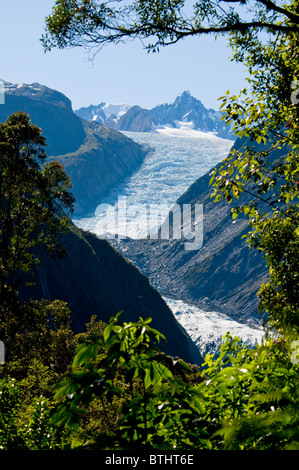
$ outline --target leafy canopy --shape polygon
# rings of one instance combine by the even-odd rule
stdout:
[[[219,0],[213,1],[199,0],[191,6],[184,0],[161,0],[128,2],[123,0],[102,2],[95,0],[56,0],[52,13],[46,20],[46,28],[42,41],[45,50],[50,50],[54,47],[64,48],[70,46],[81,46],[98,49],[109,43],[116,43],[130,39],[141,39],[147,49],[157,51],[159,47],[175,43],[184,38],[204,34],[225,34],[231,31],[237,31],[243,34],[256,29],[273,33],[281,31],[286,33],[293,32],[298,34],[299,24],[299,17],[298,0],[290,2],[284,4],[268,0]]]
[[[248,236],[249,245],[263,252],[269,267],[269,281],[260,289],[261,308],[267,311],[271,325],[280,331],[278,339],[269,339],[255,349],[246,347],[236,338],[226,337],[218,358],[206,355],[202,379],[191,385],[175,375],[153,344],[164,337],[149,326],[150,319],[118,325],[118,317],[112,318],[102,335],[93,334],[77,348],[71,371],[54,387],[57,405],[41,436],[52,436],[49,431],[61,427],[69,434],[60,447],[133,449],[143,446],[162,449],[298,449],[299,434],[298,357],[297,341],[291,341],[298,333],[299,326],[298,299],[298,102],[296,97],[298,74],[298,1],[283,2],[263,1],[197,1],[189,19],[183,13],[185,1],[122,2],[68,1],[56,1],[52,16],[47,19],[47,35],[43,40],[46,48],[80,45],[100,47],[106,43],[137,37],[151,41],[145,45],[151,49],[177,41],[188,35],[229,32],[235,59],[246,64],[250,73],[249,88],[242,91],[239,96],[231,96],[229,92],[221,99],[226,123],[233,124],[236,135],[241,139],[221,168],[212,175],[215,199],[225,198],[232,206],[233,218],[244,213],[248,218],[251,231]],[[1,382],[0,387],[5,398],[0,404],[0,421],[6,424],[7,433],[0,437],[5,448],[16,431],[17,394],[11,383]],[[83,423],[89,408],[98,399],[109,422],[111,406],[117,404],[116,422],[108,424],[108,431],[87,435]],[[39,434],[40,446],[48,445]],[[246,17],[241,17],[242,8],[246,9]]]

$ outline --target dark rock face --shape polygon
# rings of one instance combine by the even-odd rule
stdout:
[[[134,106],[128,110],[121,118],[115,122],[114,128],[118,130],[128,131],[135,132],[148,132],[152,130],[152,124],[149,111],[145,110],[138,106]]]
[[[167,242],[163,240],[129,240],[113,241],[114,246],[130,259],[144,273],[149,277],[151,283],[164,295],[183,300],[206,310],[214,310],[225,313],[238,321],[247,320],[251,318],[259,319],[257,295],[259,287],[267,278],[267,271],[263,260],[258,253],[249,250],[241,236],[247,232],[247,220],[239,220],[236,225],[232,225],[231,216],[226,212],[225,207],[219,207],[214,211],[209,208],[209,201],[203,197],[199,202],[204,204],[204,245],[197,251],[185,251],[184,242],[177,240],[171,240]]]
[[[38,253],[40,261],[35,277],[36,285],[32,287],[23,287],[22,296],[23,300],[44,298],[50,300],[59,299],[68,302],[71,311],[73,327],[76,332],[83,331],[86,324],[93,314],[107,323],[112,316],[123,310],[120,322],[136,321],[141,317],[145,318],[152,317],[151,325],[166,336],[167,341],[160,344],[160,348],[167,354],[180,357],[190,363],[201,363],[202,359],[198,350],[185,331],[178,323],[170,310],[158,292],[150,285],[148,280],[132,263],[128,261],[104,240],[99,239],[95,235],[83,231],[72,225],[68,233],[62,236],[61,240],[68,253],[67,257],[55,261],[44,250]]]

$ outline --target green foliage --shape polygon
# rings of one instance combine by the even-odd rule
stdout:
[[[16,421],[17,412],[19,405],[19,391],[15,380],[6,381],[6,379],[2,379],[0,383],[0,448],[5,449],[10,449],[18,446],[22,444],[22,440],[19,435],[17,426]]]
[[[221,448],[233,450],[256,450],[298,448],[298,421],[299,417],[298,386],[298,367],[291,361],[290,344],[285,341],[270,340],[260,346],[256,350],[245,348],[235,339],[229,338],[221,349],[221,353],[218,359],[213,363],[209,357],[205,364],[209,366],[206,372],[209,376],[206,389],[209,406],[209,416],[222,424],[215,434],[215,438],[221,439]],[[218,402],[219,406],[214,407]]]
[[[155,346],[164,336],[149,326],[150,319],[121,325],[117,325],[118,316],[111,319],[103,334],[102,338],[97,335],[92,336],[85,342],[78,346],[74,360],[72,372],[55,386],[55,400],[62,400],[53,417],[53,425],[68,426],[71,431],[77,431],[80,422],[88,412],[88,406],[96,399],[100,401],[107,420],[110,405],[117,406],[118,420],[114,423],[108,423],[109,432],[99,434],[94,440],[93,446],[110,446],[117,448],[148,446],[170,448],[176,443],[189,441],[181,431],[187,426],[188,418],[198,406],[196,399],[197,392],[190,385],[175,377],[169,368],[164,363],[166,358]],[[85,441],[76,436],[76,442],[83,446]],[[187,365],[180,361],[179,367],[190,369]]]
[[[2,379],[0,383],[0,449],[5,450],[53,450],[61,445],[62,434],[53,429],[50,425],[50,416],[53,406],[50,402],[50,400],[43,397],[31,397],[30,401],[26,400],[27,406],[24,406],[23,400],[22,385],[14,379]]]
[[[50,416],[53,406],[48,399],[41,397],[32,400],[30,404],[29,410],[27,410],[27,417],[26,422],[23,417],[23,423],[21,420],[20,430],[24,443],[24,448],[31,450],[53,450],[60,447],[60,436],[57,436],[55,430],[50,425]]]
[[[71,362],[77,343],[74,333],[71,328],[71,323],[70,312],[64,301],[39,301],[21,302],[17,299],[9,306],[0,306],[0,334],[5,345],[6,355],[6,360],[5,364],[0,372],[0,375],[8,374],[21,380],[35,361],[43,363],[51,368],[54,374],[58,374],[63,373]]]
[[[184,372],[190,373],[190,366],[180,361],[171,360],[159,352],[154,343],[161,338],[161,334],[149,326],[150,319],[120,325],[116,322],[118,317],[112,319],[102,334],[87,336],[85,341],[78,345],[71,369],[54,387],[54,399],[43,395],[47,389],[48,373],[47,367],[37,363],[33,364],[27,377],[18,382],[14,379],[3,379],[0,384],[0,446],[4,449],[28,449],[32,450],[63,449],[166,449],[252,450],[298,449],[299,402],[299,383],[298,364],[289,341],[269,339],[254,349],[245,346],[240,340],[227,334],[216,358],[210,354],[206,356],[202,372],[195,381],[185,380]]]
[[[181,0],[125,3],[80,1],[56,0],[52,15],[46,19],[47,30],[43,42],[46,49],[78,45],[97,46],[127,38],[155,39],[145,45],[148,49],[155,50],[189,35],[229,32],[235,60],[242,62],[248,67],[250,88],[242,90],[239,96],[231,96],[229,90],[222,99],[223,118],[241,140],[220,168],[211,175],[215,201],[225,198],[232,206],[232,218],[242,214],[248,217],[250,231],[246,239],[250,247],[261,251],[269,267],[269,280],[259,291],[260,309],[268,314],[268,326],[278,331],[272,338],[269,330],[263,343],[255,348],[246,347],[238,338],[226,336],[217,356],[207,355],[201,373],[192,374],[192,366],[163,355],[155,345],[165,337],[150,326],[150,319],[118,325],[119,314],[107,326],[92,319],[86,332],[75,337],[70,328],[68,307],[58,301],[21,303],[14,288],[17,272],[30,272],[34,260],[32,249],[41,244],[54,253],[60,250],[55,235],[65,222],[54,217],[57,201],[68,208],[72,205],[68,179],[56,163],[44,165],[43,140],[38,129],[22,114],[14,115],[0,127],[1,185],[0,229],[1,237],[0,293],[1,297],[1,333],[8,346],[8,363],[1,367],[0,398],[0,446],[4,449],[52,449],[56,448],[115,449],[149,448],[154,449],[268,450],[299,449],[298,298],[298,188],[299,172],[298,165],[299,109],[294,88],[299,77],[298,40],[299,2],[294,0],[285,5],[257,0],[244,20],[234,7],[236,2],[195,2],[193,18],[188,19],[183,10],[185,2]],[[245,8],[250,3],[245,0],[238,5]],[[54,397],[49,393],[54,383]]]
[[[117,317],[110,321],[101,339],[97,334],[78,346],[74,360],[72,372],[63,378],[54,388],[57,405],[50,423],[55,427],[68,429],[69,434],[67,447],[95,449],[128,449],[144,447],[154,449],[207,449],[214,450],[239,449],[282,449],[298,447],[299,401],[299,385],[298,364],[293,359],[290,342],[270,339],[254,349],[246,347],[239,339],[226,334],[217,359],[210,355],[206,356],[202,374],[195,383],[183,380],[181,376],[173,374],[163,363],[165,359],[152,342],[160,340],[161,334],[149,327],[150,319],[118,326]],[[98,419],[112,418],[111,407],[116,411],[112,414],[116,422],[100,429],[86,417],[90,411],[98,410]],[[189,365],[181,363],[181,368],[190,369]],[[93,434],[86,433],[86,428],[93,429]],[[99,415],[99,404],[103,409]]]
[[[41,129],[32,124],[28,115],[21,112],[9,117],[6,122],[0,125],[0,336],[5,345],[5,364],[0,367],[0,447],[7,450],[23,448],[30,449],[49,449],[56,445],[55,429],[49,427],[49,414],[51,409],[52,387],[69,365],[77,344],[75,336],[70,327],[70,312],[65,303],[57,300],[52,302],[36,301],[22,302],[19,297],[19,284],[38,262],[37,249],[43,247],[56,257],[65,254],[57,236],[66,228],[69,219],[61,211],[72,211],[73,197],[70,193],[70,180],[58,162],[45,163],[45,139],[41,135]]]
[[[13,449],[46,450],[59,449],[68,443],[68,437],[64,430],[53,427],[50,420],[57,402],[53,400],[53,387],[62,376],[70,370],[75,350],[79,343],[92,332],[103,331],[104,324],[96,321],[94,316],[86,327],[87,331],[76,336],[69,328],[69,311],[63,302],[55,301],[51,303],[36,303],[35,307],[45,314],[45,322],[42,329],[38,318],[34,319],[31,329],[36,328],[36,337],[33,337],[27,325],[25,329],[29,338],[27,346],[22,340],[20,345],[10,352],[4,365],[0,367],[0,394],[0,448],[7,450]],[[93,428],[87,423],[83,423],[85,433]],[[96,406],[94,410],[96,419],[100,415]],[[105,428],[102,423],[97,423],[97,427]]]

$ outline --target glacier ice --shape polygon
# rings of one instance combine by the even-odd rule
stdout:
[[[264,336],[264,329],[258,325],[254,326],[235,321],[228,316],[220,312],[212,311],[205,311],[193,305],[189,305],[183,301],[173,299],[165,296],[164,299],[172,311],[178,321],[188,333],[191,338],[198,347],[203,357],[207,353],[216,355],[223,340],[223,336],[229,332],[233,337],[237,336],[246,344],[253,347],[261,342]]]
[[[219,137],[198,131],[174,129],[172,133],[167,130],[161,133],[142,133],[122,132],[139,143],[147,146],[151,149],[140,168],[131,176],[110,191],[106,197],[99,201],[99,205],[106,204],[117,209],[120,197],[125,198],[128,209],[128,216],[124,221],[125,225],[118,224],[119,233],[126,233],[129,237],[134,238],[147,235],[146,220],[144,219],[145,228],[143,234],[135,226],[136,219],[134,211],[137,206],[144,205],[148,207],[159,206],[164,218],[175,202],[189,187],[193,182],[212,168],[228,154],[233,142]],[[104,235],[101,229],[103,225],[100,217],[106,217],[104,213],[100,216],[97,209],[94,215],[73,220],[79,227],[93,232],[100,236]],[[112,228],[115,228],[114,218],[111,222]],[[112,233],[108,226],[106,232]]]

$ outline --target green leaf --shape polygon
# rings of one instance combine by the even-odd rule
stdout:
[[[55,388],[54,386],[54,391],[57,390],[54,396],[55,399],[57,399],[71,395],[77,392],[77,391],[80,387],[80,385],[76,383],[69,379],[69,380],[64,381],[59,383]]]
[[[88,363],[90,359],[95,360],[97,356],[98,351],[98,347],[97,344],[92,344],[82,343],[78,348],[72,364],[73,368],[84,365],[84,364]]]

